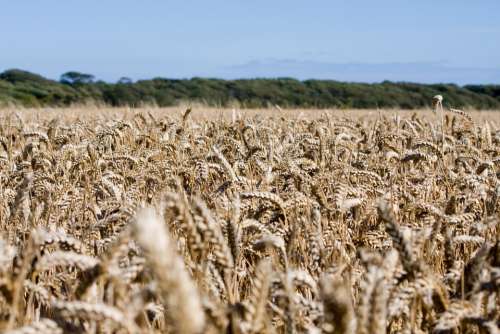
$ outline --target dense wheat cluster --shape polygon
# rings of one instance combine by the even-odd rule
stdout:
[[[446,110],[442,123],[417,115],[398,116],[389,111],[371,119],[347,118],[334,112],[320,114],[315,118],[270,116],[243,117],[237,112],[228,118],[196,119],[187,112],[160,114],[144,111],[130,111],[121,117],[89,116],[76,121],[49,116],[31,117],[11,111],[3,111],[0,126],[0,329],[4,333],[322,333],[499,333],[500,309],[499,173],[500,151],[500,129],[492,122],[480,122],[459,110]]]

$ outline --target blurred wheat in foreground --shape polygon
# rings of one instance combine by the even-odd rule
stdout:
[[[155,113],[144,110],[62,117],[50,111],[34,114],[13,110],[0,113],[0,332],[9,334],[94,333],[499,333],[500,311],[500,184],[498,176],[500,159],[500,129],[494,121],[479,121],[464,111],[442,109],[439,117],[381,112],[367,118],[317,111],[316,117],[283,117],[285,111],[245,117],[235,110],[230,117],[197,118],[190,112]]]

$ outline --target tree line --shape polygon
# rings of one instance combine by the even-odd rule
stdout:
[[[330,80],[309,80],[301,81],[291,78],[226,80],[205,78],[177,79],[158,78],[134,81],[128,78],[122,78],[114,84],[98,80],[93,75],[77,72],[68,72],[62,75],[59,81],[51,80],[30,72],[14,69],[0,73],[0,106],[14,105],[28,107],[58,107],[92,103],[105,105],[138,107],[146,105],[171,106],[184,102],[199,102],[211,106],[251,108],[267,107],[277,105],[281,107],[314,108],[388,108],[415,109],[428,107],[436,94],[444,95],[446,104],[455,108],[500,109],[500,85],[472,85],[460,86],[453,84],[423,84],[386,81],[374,84],[341,82]]]

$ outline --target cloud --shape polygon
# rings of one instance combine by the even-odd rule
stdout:
[[[463,84],[480,83],[485,84],[500,83],[500,68],[458,67],[450,66],[445,62],[424,62],[402,63],[333,63],[291,59],[267,59],[265,60],[255,60],[239,65],[231,66],[221,69],[221,76],[228,78],[280,77],[291,77],[303,80],[308,79],[328,79],[341,81],[362,82],[380,82],[385,80],[427,83],[452,83]]]

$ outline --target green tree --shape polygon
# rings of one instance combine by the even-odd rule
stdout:
[[[94,82],[95,78],[93,75],[89,74],[82,73],[74,71],[70,71],[65,73],[61,75],[60,80],[61,83],[73,85],[78,84],[90,84]]]
[[[119,84],[131,84],[133,83],[132,79],[131,79],[127,77],[122,77],[116,82]]]

